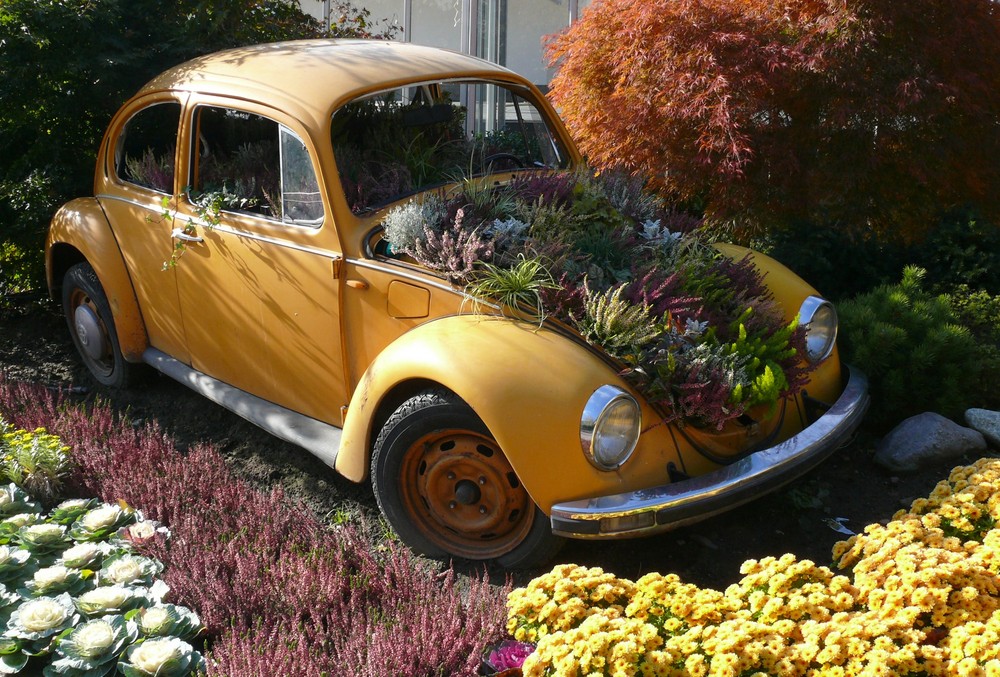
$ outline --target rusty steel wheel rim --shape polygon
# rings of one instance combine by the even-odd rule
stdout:
[[[70,296],[69,317],[75,339],[79,345],[81,355],[93,372],[106,376],[114,370],[114,361],[111,348],[111,339],[107,328],[92,297],[83,289],[74,289]]]
[[[465,430],[445,430],[425,435],[409,448],[401,468],[400,496],[406,509],[423,536],[448,552],[472,559],[494,558],[511,551],[526,537],[532,525],[534,505],[498,445],[488,436]]]

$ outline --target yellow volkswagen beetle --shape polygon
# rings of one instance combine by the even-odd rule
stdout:
[[[836,312],[810,286],[768,257],[737,247],[704,243],[677,214],[621,176],[588,172],[552,107],[532,84],[502,67],[458,53],[401,43],[333,40],[277,43],[230,50],[188,61],[159,75],[122,106],[101,142],[93,195],[63,205],[51,222],[46,255],[49,290],[62,301],[73,341],[97,382],[123,388],[144,364],[169,375],[281,438],[303,446],[353,482],[370,481],[383,514],[405,543],[426,555],[494,561],[509,568],[537,565],[552,556],[564,538],[603,539],[652,534],[732,508],[803,474],[845,442],[862,419],[868,400],[864,376],[840,364],[836,348]]]

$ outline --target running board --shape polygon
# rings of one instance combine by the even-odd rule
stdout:
[[[308,417],[257,397],[198,371],[154,348],[147,348],[143,354],[143,361],[162,373],[188,387],[277,437],[307,450],[333,468],[339,451],[342,433],[341,429],[313,418]]]

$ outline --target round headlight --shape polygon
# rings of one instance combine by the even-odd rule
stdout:
[[[805,328],[806,336],[806,357],[812,363],[817,363],[827,358],[831,353],[836,342],[838,327],[838,320],[836,310],[830,302],[815,296],[810,296],[802,304],[799,315],[799,322]]]
[[[610,385],[605,385],[597,389],[590,397],[585,407],[581,422],[581,442],[585,455],[594,466],[602,470],[615,470],[627,461],[634,450],[640,433],[641,415],[639,405],[633,397],[621,389]]]

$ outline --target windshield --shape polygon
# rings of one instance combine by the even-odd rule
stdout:
[[[332,142],[342,184],[351,210],[357,215],[412,194],[468,177],[492,173],[545,168],[566,168],[569,157],[548,125],[546,114],[524,96],[529,92],[507,85],[482,81],[464,82],[416,84],[374,94],[352,102],[339,109],[332,118]]]

